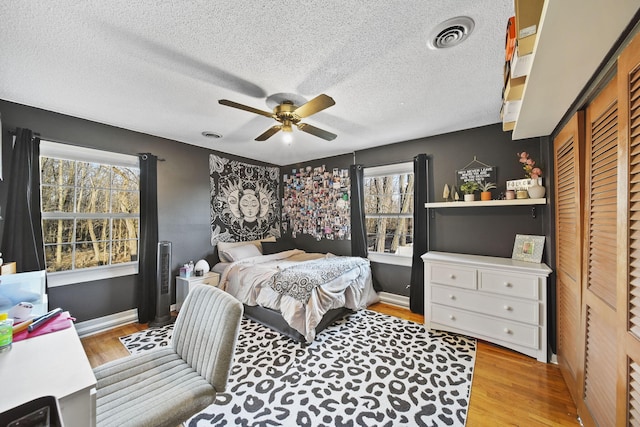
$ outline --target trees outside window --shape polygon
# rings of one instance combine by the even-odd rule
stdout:
[[[136,157],[128,155],[125,162],[120,161],[122,155],[114,155],[115,162],[110,160],[109,153],[87,149],[43,141],[40,158],[41,180],[42,219],[46,266],[49,273],[85,269],[137,262],[138,252],[140,203],[139,196],[140,175]]]
[[[412,162],[402,164],[371,168],[365,168],[364,175],[365,214],[368,248],[369,252],[373,252],[404,255],[411,255],[410,248],[413,242],[413,197],[414,179]]]

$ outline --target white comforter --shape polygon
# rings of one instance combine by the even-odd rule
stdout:
[[[280,270],[301,262],[336,256],[331,254],[308,253],[296,249],[270,255],[257,256],[231,263],[223,271],[219,286],[245,304],[251,306],[257,305],[280,311],[286,322],[305,337],[307,342],[312,342],[315,337],[315,330],[325,313],[332,309],[344,307],[354,310],[358,310],[378,301],[378,297],[372,286],[371,270],[368,264],[351,269],[340,276],[314,289],[306,304],[290,296],[278,293],[270,285],[271,277]]]

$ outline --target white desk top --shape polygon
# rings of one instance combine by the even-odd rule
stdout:
[[[41,396],[51,395],[61,399],[79,391],[95,387],[96,381],[94,374],[75,329],[72,325],[70,328],[13,343],[13,348],[7,352],[0,354],[0,381],[2,385],[0,389],[0,413]]]

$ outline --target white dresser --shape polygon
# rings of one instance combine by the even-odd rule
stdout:
[[[218,286],[220,277],[219,273],[208,271],[210,272],[205,272],[203,276],[193,276],[186,278],[180,277],[176,277],[176,311],[179,311],[187,296],[191,288],[198,284],[204,284],[212,286]]]
[[[547,310],[546,306],[547,278],[552,271],[546,264],[531,263],[504,258],[440,252],[428,252],[422,256],[425,272],[425,327],[464,334],[495,343],[533,357],[542,362],[547,362]]]

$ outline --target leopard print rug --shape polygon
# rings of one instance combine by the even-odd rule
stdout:
[[[433,426],[464,426],[469,402],[476,348],[476,339],[444,332],[426,331],[423,325],[367,310],[362,310],[333,324],[318,335],[313,343],[307,345],[295,342],[258,323],[243,318],[234,361],[226,392],[217,394],[215,403],[185,423],[188,427],[209,426]],[[120,339],[132,354],[167,345],[172,329],[170,325],[163,328],[144,331]]]

